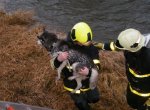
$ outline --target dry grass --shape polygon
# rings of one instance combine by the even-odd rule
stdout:
[[[77,110],[67,93],[63,90],[62,85],[62,80],[56,87],[55,80],[56,72],[51,69],[49,61],[50,59],[46,50],[42,48],[38,45],[36,41],[36,36],[41,32],[43,25],[35,25],[36,22],[32,19],[32,12],[21,12],[19,11],[9,14],[1,11],[0,14],[0,57],[0,100],[5,101],[22,102],[27,104],[36,105],[44,107],[49,107],[53,109],[64,110]],[[120,52],[100,52],[100,56],[102,69],[101,73],[99,77],[98,87],[100,90],[101,96],[101,100],[97,103],[92,106],[93,110],[130,110],[126,102],[125,95],[127,80],[125,75],[124,62],[123,54]]]

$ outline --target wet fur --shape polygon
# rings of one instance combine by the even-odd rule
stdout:
[[[98,72],[91,58],[89,58],[89,57],[78,50],[71,48],[71,44],[70,44],[64,40],[58,39],[56,35],[54,33],[50,33],[46,31],[44,31],[41,35],[37,37],[42,45],[43,45],[50,54],[53,60],[54,59],[62,52],[67,51],[68,51],[69,55],[67,60],[63,61],[63,62],[59,67],[57,70],[58,71],[58,75],[57,80],[60,79],[61,75],[61,72],[63,68],[67,65],[71,64],[73,71],[73,76],[72,76],[67,79],[71,80],[75,79],[77,82],[77,86],[73,92],[74,92],[82,87],[81,81],[87,78],[87,76],[81,75],[79,72],[79,70],[85,66],[92,70],[91,76],[90,79],[90,88],[93,89],[96,87],[96,84],[98,76]]]

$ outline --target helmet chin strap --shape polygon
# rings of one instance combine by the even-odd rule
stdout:
[[[76,42],[74,43],[82,46],[88,46],[93,43],[90,41],[84,43]]]

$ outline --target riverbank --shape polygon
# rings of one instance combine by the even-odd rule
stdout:
[[[37,43],[36,36],[40,34],[42,30],[43,25],[36,22],[33,18],[33,12],[22,12],[6,13],[2,11],[0,13],[0,46],[0,89],[0,99],[3,101],[21,102],[26,104],[35,105],[43,107],[48,107],[53,109],[62,110],[76,110],[74,105],[72,101],[65,91],[64,92],[61,80],[56,87],[55,80],[56,72],[51,69],[49,61],[50,59],[48,54],[46,50],[40,47]],[[98,88],[99,88],[101,95],[101,100],[97,103],[92,106],[93,110],[130,110],[126,102],[125,95],[127,80],[125,75],[124,58],[122,52],[105,52],[100,51],[100,57],[102,70],[99,76]],[[56,32],[60,36],[65,34],[61,32]]]

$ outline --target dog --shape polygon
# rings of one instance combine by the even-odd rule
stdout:
[[[79,90],[82,86],[81,80],[82,81],[89,77],[80,74],[80,70],[85,66],[90,69],[91,69],[90,84],[90,89],[94,89],[96,87],[96,83],[98,78],[98,72],[96,66],[95,67],[94,63],[91,58],[90,58],[85,54],[84,54],[78,50],[76,50],[70,46],[72,45],[70,44],[66,41],[62,39],[58,39],[57,35],[53,33],[50,33],[46,31],[45,31],[39,36],[37,36],[38,40],[46,49],[50,54],[50,55],[54,60],[61,52],[63,52],[67,51],[69,55],[67,60],[63,61],[63,63],[58,67],[57,72],[58,70],[58,75],[57,80],[59,80],[61,76],[61,72],[64,67],[71,64],[72,65],[68,67],[72,67],[73,72],[73,76],[72,76],[67,79],[71,80],[75,79],[77,82],[77,86],[74,90],[73,93],[77,90]]]

